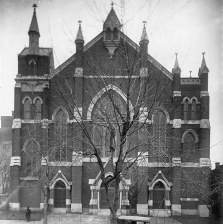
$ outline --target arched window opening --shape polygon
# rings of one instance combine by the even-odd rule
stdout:
[[[35,106],[34,111],[34,119],[39,120],[41,120],[42,109],[41,102],[41,101],[38,97],[35,101],[35,105],[33,106]]]
[[[165,201],[165,188],[164,184],[160,181],[159,181],[154,185],[153,192],[153,208],[156,209],[164,209]]]
[[[67,161],[67,117],[65,113],[61,108],[56,114],[55,119],[55,157],[55,161],[60,161],[58,162]]]
[[[29,99],[27,99],[29,98],[25,99],[24,104],[24,119],[31,119],[31,103]]]
[[[196,120],[196,100],[194,99],[192,100],[191,113],[191,120]]]
[[[153,154],[155,161],[163,161],[164,157],[166,157],[166,116],[164,112],[160,110],[157,110],[153,116],[153,139],[152,137],[153,143]]]
[[[188,132],[185,137],[184,139],[183,148],[182,162],[194,162],[196,158],[195,152],[196,140],[194,135],[190,132]]]
[[[189,102],[187,98],[184,102],[184,120],[188,120],[189,119],[188,114],[188,106]]]
[[[117,93],[110,91],[108,93],[103,95],[97,102],[94,107],[92,115],[93,127],[93,136],[94,144],[98,150],[99,154],[103,157],[107,157],[111,155],[111,152],[114,152],[114,155],[117,156],[119,151],[121,142],[120,141],[120,136],[119,127],[122,131],[122,127],[121,116],[126,117],[126,112],[125,103]],[[123,151],[127,149],[126,137],[123,142],[124,142],[123,147]]]
[[[107,28],[106,33],[106,40],[111,40],[111,33],[112,35],[110,28]]]
[[[40,167],[39,160],[40,160],[39,156],[40,154],[39,149],[40,151],[38,143],[33,139],[27,143],[27,144],[24,149],[24,154],[25,152],[24,158],[25,160],[23,166],[23,172],[24,176],[36,176]]]
[[[118,29],[116,27],[113,32],[113,38],[114,40],[118,40]]]

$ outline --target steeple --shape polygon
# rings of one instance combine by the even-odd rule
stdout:
[[[83,42],[84,44],[84,40],[82,32],[81,23],[83,21],[79,20],[78,23],[79,23],[79,27],[76,38],[75,43],[78,42]]]
[[[122,26],[113,8],[113,3],[112,1],[110,13],[108,15],[103,25],[103,28],[104,32],[107,28],[111,28],[110,29],[112,32],[116,27],[119,31],[120,30]]]
[[[32,6],[34,9],[32,20],[30,25],[28,33],[29,37],[29,53],[32,54],[38,54],[39,52],[39,40],[40,34],[39,30],[38,25],[36,14],[36,10],[37,6],[36,4],[32,4],[34,5]]]
[[[174,67],[172,70],[172,73],[177,73],[175,74],[181,73],[181,69],[180,69],[177,56],[179,54],[175,53],[176,57]]]
[[[202,61],[200,69],[199,74],[206,73],[210,72],[209,71],[209,69],[207,67],[204,55],[205,55],[205,52],[202,53],[203,55]]]
[[[143,30],[140,42],[141,45],[141,42],[149,43],[149,42],[146,30],[146,25],[145,27],[146,21],[143,21],[144,25],[143,26]]]

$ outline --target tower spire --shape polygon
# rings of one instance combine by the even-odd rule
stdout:
[[[173,73],[181,73],[181,69],[180,69],[178,61],[178,56],[177,58],[178,54],[179,53],[175,53],[176,56],[175,61],[174,68],[172,70]]]
[[[39,31],[37,19],[36,14],[36,8],[39,7],[35,4],[34,3],[32,7],[34,8],[32,20],[29,28],[28,34],[30,35],[30,32],[36,32],[40,37],[40,33]]]
[[[28,33],[29,37],[29,53],[32,54],[38,54],[39,50],[39,40],[40,34],[37,20],[36,11],[37,5],[35,4],[34,3],[32,7],[34,8],[33,15],[29,29]]]

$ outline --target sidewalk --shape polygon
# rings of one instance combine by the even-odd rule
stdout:
[[[102,216],[78,214],[50,214],[48,217],[48,224],[80,224],[78,223],[85,224],[108,224],[108,216]],[[180,217],[176,219],[174,218],[161,218],[151,217],[151,224],[210,224],[209,219],[204,219],[193,217]],[[0,224],[23,224],[28,222],[25,220],[0,220]],[[28,223],[33,224],[42,224],[43,220],[39,221],[31,221]]]

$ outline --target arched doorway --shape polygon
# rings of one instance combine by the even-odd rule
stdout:
[[[108,209],[109,207],[106,197],[106,194],[105,187],[102,183],[101,185],[100,192],[100,209]],[[115,188],[115,180],[113,180],[109,183],[108,192],[110,200],[113,200],[114,196]],[[109,178],[111,177],[106,177]]]
[[[164,184],[160,181],[159,181],[154,185],[153,192],[153,208],[156,209],[164,209],[165,201],[165,188]]]
[[[60,181],[57,181],[54,187],[54,207],[57,208],[65,208],[66,206],[66,187],[63,181],[59,180]]]

